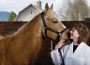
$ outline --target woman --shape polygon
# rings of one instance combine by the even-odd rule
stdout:
[[[51,56],[52,60],[55,65],[63,65],[61,64],[66,65],[90,65],[90,47],[86,44],[89,37],[89,30],[84,24],[80,23],[76,23],[72,29],[71,28],[70,34],[70,38],[72,41],[70,44],[66,45],[65,44],[63,39],[60,40],[55,47],[55,49],[51,52]]]

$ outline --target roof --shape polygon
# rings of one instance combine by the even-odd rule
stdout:
[[[29,5],[19,12],[19,14],[25,10],[29,7],[32,6],[37,9],[41,11],[42,13],[43,9],[40,9],[38,6],[31,4]]]

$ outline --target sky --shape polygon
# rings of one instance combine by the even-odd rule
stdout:
[[[6,11],[10,12],[13,11],[17,14],[23,9],[29,5],[32,4],[36,5],[36,3],[38,0],[0,0],[0,11]],[[63,5],[65,0],[39,0],[41,1],[42,1],[42,7],[44,10],[45,3],[48,3],[50,7],[52,3],[54,6],[55,7],[53,7],[55,12],[57,12],[59,8],[61,8]],[[90,0],[87,0],[88,4],[89,6],[90,4]]]

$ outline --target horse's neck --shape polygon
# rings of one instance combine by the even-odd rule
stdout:
[[[40,15],[37,16],[30,22],[25,25],[24,28],[23,28],[19,31],[18,32],[18,33],[12,36],[10,36],[6,38],[5,37],[5,42],[4,39],[1,41],[2,45],[0,45],[1,49],[3,45],[4,46],[6,46],[2,48],[7,49],[9,50],[5,52],[7,52],[6,56],[7,55],[8,58],[10,56],[10,58],[13,57],[14,60],[18,61],[17,64],[22,62],[23,63],[27,62],[28,64],[29,60],[31,64],[33,60],[37,54],[40,48],[42,41],[41,32],[42,24],[41,20],[42,20]],[[11,57],[10,54],[12,55]],[[21,65],[23,65],[22,63]],[[7,44],[4,44],[5,43]]]
[[[41,21],[42,19],[41,19],[41,15],[37,15],[31,22],[28,22],[22,29],[19,30],[18,33],[14,34],[14,35],[12,35],[9,39],[9,40],[11,40],[11,42],[9,42],[9,44],[12,44],[13,43],[14,46],[19,45],[22,46],[22,45],[25,45],[25,46],[28,45],[28,46],[32,46],[32,44],[35,44],[36,45],[36,40],[37,38],[41,38],[41,28],[42,28],[42,21]],[[7,39],[6,39],[7,40]],[[7,42],[8,43],[8,42]]]
[[[24,38],[25,39],[30,36],[31,37],[33,37],[37,35],[37,34],[41,34],[41,25],[42,27],[41,17],[42,16],[38,15],[37,16],[25,25],[24,28],[23,28],[16,34],[18,38],[20,35],[20,38]]]

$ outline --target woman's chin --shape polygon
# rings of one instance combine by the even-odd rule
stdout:
[[[70,39],[73,39],[73,37],[70,37]]]

